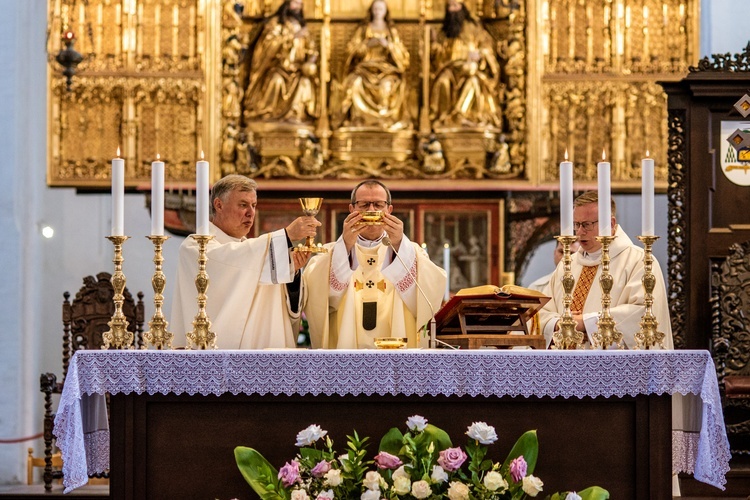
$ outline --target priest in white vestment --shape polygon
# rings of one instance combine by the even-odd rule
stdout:
[[[319,222],[313,217],[305,216],[297,218],[286,228],[254,238],[247,238],[255,219],[257,200],[257,183],[242,175],[228,175],[213,185],[211,196],[212,219],[209,231],[214,238],[208,243],[206,270],[209,278],[206,311],[217,338],[217,346],[221,349],[291,348],[296,346],[300,313],[300,270],[310,258],[308,253],[290,252],[291,242],[315,235]],[[192,323],[198,311],[197,298],[198,293],[194,282],[198,271],[198,244],[189,236],[180,246],[178,272],[174,291],[170,329],[175,333],[176,343],[185,342],[185,333],[193,329]]]
[[[404,234],[402,221],[392,215],[391,195],[387,187],[379,181],[367,180],[356,186],[352,192],[348,215],[343,223],[342,236],[334,243],[327,243],[328,253],[315,255],[310,261],[303,274],[305,302],[304,310],[308,321],[312,346],[318,348],[373,348],[375,339],[382,337],[406,337],[408,347],[428,346],[428,337],[419,331],[440,308],[446,281],[446,272],[432,262],[422,248]],[[382,211],[382,225],[366,224],[362,214],[367,211]]]
[[[601,301],[602,295],[599,280],[601,273],[601,245],[596,239],[598,232],[598,196],[596,191],[589,191],[577,197],[574,203],[574,226],[580,247],[572,254],[571,271],[575,282],[571,312],[577,323],[577,330],[584,332],[584,342],[587,346],[592,340],[591,335],[597,331],[597,321],[602,308]],[[625,346],[632,349],[635,345],[635,335],[640,327],[640,320],[645,312],[644,291],[641,281],[644,272],[643,249],[635,244],[616,222],[616,208],[612,199],[611,221],[612,233],[615,237],[609,250],[611,261],[609,271],[613,279],[610,311],[617,329],[622,333]],[[564,272],[562,263],[559,263],[543,293],[553,298],[539,312],[540,324],[548,346],[562,316],[564,291],[561,280]],[[658,330],[666,334],[663,343],[666,349],[673,349],[673,341],[665,283],[658,261],[654,260],[652,269],[656,283],[654,290],[652,311],[658,322]],[[589,273],[590,287],[586,292],[582,277]]]

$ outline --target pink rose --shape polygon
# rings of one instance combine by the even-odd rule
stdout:
[[[323,477],[331,468],[329,462],[323,460],[316,464],[311,471],[311,476],[318,478]]]
[[[446,449],[440,452],[438,460],[438,464],[446,471],[451,472],[458,470],[467,458],[467,456],[460,447]]]
[[[294,461],[286,463],[280,470],[278,474],[278,478],[282,480],[282,482],[285,487],[289,487],[294,484],[298,481],[300,477],[299,472],[299,464],[295,459]]]
[[[389,469],[393,470],[396,469],[402,465],[402,461],[396,456],[390,454],[382,451],[373,458],[380,469]]]
[[[523,456],[520,456],[512,460],[510,464],[510,470],[511,476],[514,482],[519,482],[526,476],[527,468],[527,464]]]

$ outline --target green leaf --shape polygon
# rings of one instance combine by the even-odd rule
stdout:
[[[415,442],[419,447],[424,446],[425,450],[431,441],[435,444],[435,453],[436,455],[441,451],[452,447],[452,443],[448,434],[443,430],[431,424],[427,424],[426,428],[421,433],[415,437]]]
[[[524,433],[517,441],[511,450],[502,466],[502,470],[508,470],[511,461],[516,458],[522,455],[527,463],[527,474],[532,474],[536,466],[538,455],[538,440],[536,430],[531,430]]]
[[[610,496],[607,490],[597,486],[592,486],[576,493],[581,496],[582,500],[609,500]]]
[[[379,451],[382,451],[397,456],[401,449],[404,436],[400,430],[394,427],[389,430],[381,439],[379,447]]]
[[[284,489],[278,477],[278,471],[258,452],[252,448],[237,446],[234,451],[237,465],[244,478],[256,493],[263,500],[288,500],[290,497],[289,493]]]

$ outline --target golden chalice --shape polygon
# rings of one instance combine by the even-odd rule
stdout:
[[[318,214],[323,200],[323,198],[309,197],[311,198],[299,198],[303,213],[307,216],[314,216]],[[293,250],[300,252],[323,253],[328,251],[324,248],[321,243],[315,244],[313,235],[306,238],[304,245],[300,244]]]

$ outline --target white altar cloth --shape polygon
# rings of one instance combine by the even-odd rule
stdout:
[[[209,351],[81,350],[76,352],[70,363],[55,421],[54,433],[62,453],[65,493],[86,484],[89,475],[109,469],[109,431],[106,425],[93,425],[83,415],[81,402],[85,395],[145,393],[205,395],[237,394],[280,395],[366,395],[377,394],[482,396],[616,397],[655,394],[694,394],[702,400],[702,423],[699,434],[673,432],[673,472],[692,472],[697,479],[724,490],[730,457],[715,368],[708,351],[695,350],[649,351],[431,350],[293,350]]]

